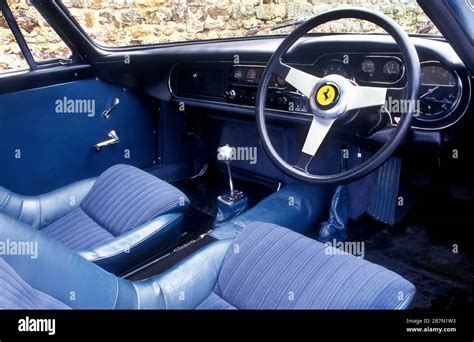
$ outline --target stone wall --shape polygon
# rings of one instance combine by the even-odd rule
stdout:
[[[89,35],[99,44],[109,46],[123,46],[226,37],[244,36],[254,30],[263,29],[257,34],[273,34],[289,31],[293,28],[271,32],[269,28],[272,24],[293,18],[305,18],[338,7],[355,5],[380,11],[390,16],[400,23],[411,34],[429,22],[414,0],[108,0],[62,0]],[[25,1],[8,0],[20,15],[20,25],[28,35],[28,39],[41,59],[61,57],[67,53],[67,48],[59,45],[58,38],[51,30],[42,26],[41,21],[32,9],[28,9]],[[19,63],[19,49],[13,42],[12,37],[8,38],[6,26],[0,17],[0,68],[16,67]],[[317,29],[321,32],[366,32],[375,31],[372,24],[352,20],[331,23]]]

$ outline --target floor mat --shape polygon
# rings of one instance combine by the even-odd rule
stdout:
[[[411,307],[415,309],[461,309],[474,304],[474,258],[470,255],[461,251],[453,254],[453,245],[445,241],[441,242],[432,238],[429,230],[420,225],[410,225],[406,226],[402,224],[395,227],[384,226],[366,218],[357,224],[357,230],[351,228],[351,231],[358,231],[357,236],[351,236],[350,241],[365,241],[365,258],[370,261],[381,265],[399,274],[416,285],[417,292]],[[366,225],[365,229],[361,228]]]

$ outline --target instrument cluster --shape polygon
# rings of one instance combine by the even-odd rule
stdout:
[[[426,61],[421,63],[421,79],[417,110],[414,115],[416,128],[437,129],[446,127],[457,121],[464,113],[469,102],[470,94],[470,89],[463,89],[463,83],[470,87],[469,77],[465,77],[464,82],[456,70],[451,70],[437,61]],[[317,76],[321,77],[331,74],[337,74],[345,77],[362,86],[378,86],[397,89],[402,89],[405,85],[406,79],[404,63],[400,54],[391,54],[338,53],[323,55],[311,66],[312,72]]]

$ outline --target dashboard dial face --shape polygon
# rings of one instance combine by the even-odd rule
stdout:
[[[239,81],[242,80],[243,76],[242,71],[241,69],[235,69],[233,75],[235,79]]]
[[[348,66],[343,63],[342,61],[336,60],[331,60],[333,61],[329,61],[327,65],[322,69],[323,77],[328,75],[335,74],[342,76],[348,79],[353,79],[353,76],[350,71]]]
[[[280,76],[277,75],[276,78],[276,82],[277,86],[282,88],[286,86],[286,82],[285,79]]]
[[[398,80],[402,75],[403,70],[401,65],[398,61],[394,60],[389,60],[384,64],[383,69],[383,76],[388,80],[393,82],[394,81]]]
[[[361,65],[361,68],[364,73],[368,73],[371,74],[375,72],[375,64],[372,60],[368,59],[367,59],[363,61]]]
[[[247,70],[246,75],[246,81],[249,83],[256,83],[257,81],[257,71],[255,69],[251,68]]]
[[[419,101],[419,119],[423,120],[432,121],[444,118],[454,109],[459,100],[461,90],[459,86],[457,76],[453,73],[438,64],[425,64],[421,69],[421,83]]]

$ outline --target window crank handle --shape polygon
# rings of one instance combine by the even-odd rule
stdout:
[[[115,130],[111,130],[108,134],[109,139],[102,142],[100,142],[94,145],[94,147],[97,152],[101,151],[101,150],[103,147],[119,143],[120,142],[119,137],[116,131]]]
[[[108,109],[104,110],[102,114],[103,118],[108,119],[110,116],[111,112],[120,102],[119,98],[114,98],[111,105]]]

